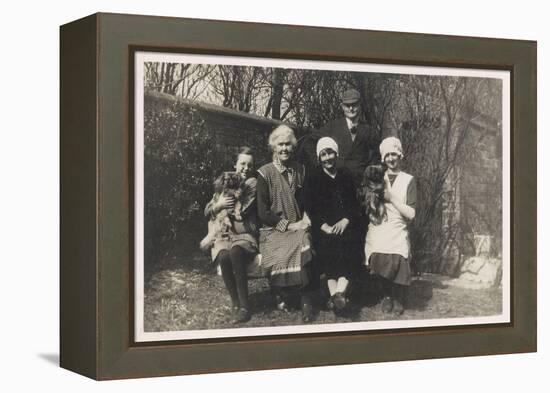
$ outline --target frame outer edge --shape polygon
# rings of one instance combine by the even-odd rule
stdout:
[[[60,366],[64,368],[94,379],[98,378],[97,321],[97,205],[96,201],[97,189],[97,172],[96,168],[97,134],[96,98],[97,92],[96,14],[87,17],[60,27]]]
[[[516,281],[517,285],[514,304],[515,322],[525,351],[532,352],[537,352],[537,194],[537,46],[537,42],[529,42],[521,49],[522,56],[514,70],[514,81],[513,85],[514,97],[513,124],[514,130],[513,141],[514,145],[513,152],[514,163],[512,184],[513,196],[513,203],[512,207],[514,220],[513,255],[514,264],[513,268],[515,277],[523,277]]]
[[[186,49],[200,53],[219,51],[226,54],[241,54],[296,58],[307,47],[306,54],[336,59],[369,54],[369,59],[401,63],[425,62],[434,65],[461,65],[519,71],[514,77],[512,123],[518,134],[512,135],[515,158],[512,175],[520,175],[512,185],[513,206],[529,205],[523,217],[516,210],[512,214],[516,225],[531,230],[536,220],[536,206],[533,202],[531,191],[517,187],[533,184],[536,193],[536,171],[529,174],[537,160],[532,151],[536,148],[536,120],[532,117],[536,107],[536,45],[529,41],[465,38],[459,37],[319,28],[151,17],[134,15],[99,14],[98,19],[98,125],[98,224],[98,303],[98,371],[101,379],[110,379],[247,370],[357,363],[525,352],[536,350],[536,249],[529,233],[516,229],[514,256],[521,257],[520,262],[513,265],[514,279],[520,282],[512,303],[516,323],[504,326],[380,334],[368,334],[363,337],[285,338],[254,342],[233,342],[173,345],[160,342],[158,346],[136,347],[132,345],[128,320],[129,268],[131,253],[128,238],[131,234],[128,224],[129,173],[128,118],[128,46],[172,47],[174,51]],[[325,355],[328,348],[344,348],[348,350],[345,356]],[[346,46],[333,49],[332,42],[347,37]],[[256,28],[263,33],[250,38],[249,32]],[[305,43],[287,40],[304,35]],[[389,36],[397,46],[387,46]],[[327,43],[322,39],[331,37],[332,41]],[[389,346],[391,350],[380,352]],[[359,38],[370,38],[365,42]]]

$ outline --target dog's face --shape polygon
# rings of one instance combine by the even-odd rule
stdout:
[[[227,190],[236,190],[240,188],[241,186],[242,181],[242,177],[240,176],[235,172],[224,172],[222,183],[224,191]]]
[[[373,191],[378,191],[384,189],[384,181],[385,167],[382,165],[369,165],[365,170],[363,177],[363,184],[369,189]]]
[[[366,168],[363,178],[363,184],[365,192],[365,203],[368,215],[372,224],[378,225],[387,217],[384,202],[384,186],[385,188],[384,178],[386,167],[382,165],[371,165]]]

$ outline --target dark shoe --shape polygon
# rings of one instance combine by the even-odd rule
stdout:
[[[247,309],[243,308],[240,308],[235,314],[233,321],[234,325],[235,324],[246,322],[250,320],[251,316],[250,317],[250,313]]]
[[[308,323],[313,321],[313,308],[311,304],[307,303],[303,303],[302,306],[302,320],[304,323]]]
[[[394,307],[394,303],[391,297],[384,297],[381,303],[381,308],[383,313],[390,313]]]
[[[337,310],[341,310],[345,308],[347,301],[346,303],[346,299],[343,293],[342,292],[338,292],[333,296],[334,306],[335,306]]]
[[[404,307],[398,300],[394,299],[393,302],[393,311],[395,315],[399,316],[403,314],[404,312]]]

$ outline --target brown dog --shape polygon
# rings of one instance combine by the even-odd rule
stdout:
[[[245,184],[245,180],[240,175],[235,172],[224,172],[215,180],[214,184],[215,198],[222,196],[234,197],[235,203],[233,209],[224,209],[217,214],[213,219],[209,220],[208,227],[208,234],[201,240],[200,245],[201,250],[206,251],[211,247],[218,236],[223,236],[232,226],[232,220],[242,221],[242,211],[243,201],[241,201]]]
[[[376,225],[380,224],[387,216],[384,200],[384,188],[385,184],[384,179],[386,168],[384,165],[370,165],[365,170],[363,176],[364,200],[367,213],[371,222]]]

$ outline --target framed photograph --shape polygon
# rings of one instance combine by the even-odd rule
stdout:
[[[61,27],[61,366],[97,379],[106,379],[536,351],[536,196],[536,46],[535,42],[107,14],[97,14]]]

